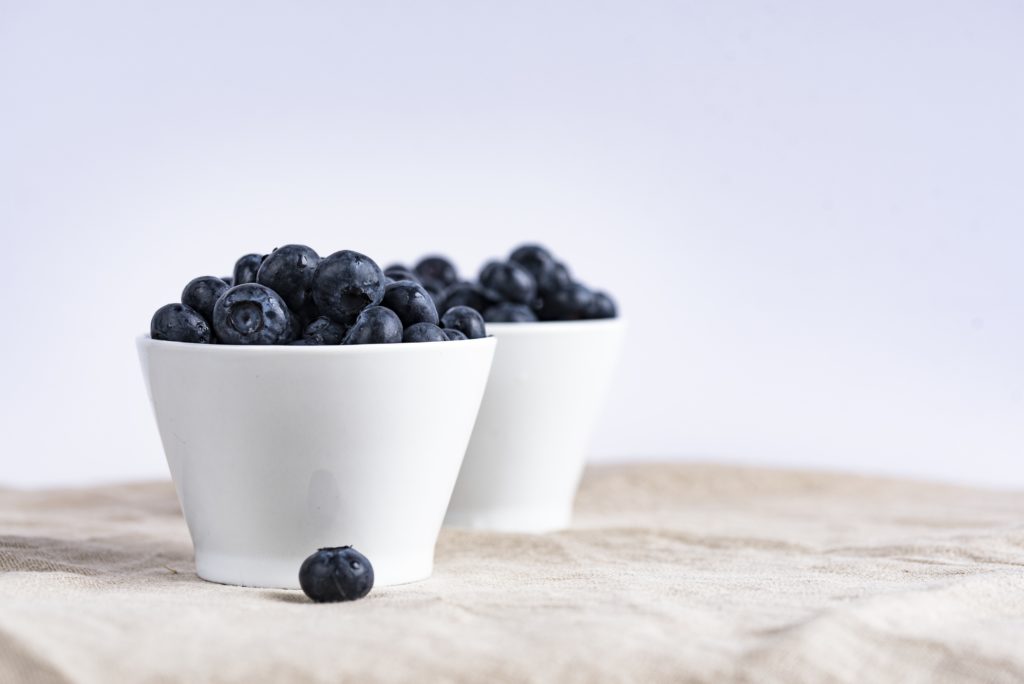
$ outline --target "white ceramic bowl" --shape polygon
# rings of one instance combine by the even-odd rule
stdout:
[[[446,525],[507,531],[539,532],[565,528],[570,522],[572,506],[584,465],[590,435],[604,403],[622,343],[626,323],[621,318],[593,321],[487,324],[487,331],[499,340],[492,371],[471,440],[445,520]]]
[[[169,467],[193,542],[198,576],[215,582],[260,587],[299,588],[297,573],[303,560],[320,546],[352,545],[366,555],[374,565],[376,586],[418,581],[431,575],[435,543],[481,401],[495,347],[495,339],[431,343],[317,347],[204,345],[157,341],[145,336],[138,339],[138,350]]]

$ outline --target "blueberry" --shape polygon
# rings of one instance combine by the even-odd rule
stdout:
[[[314,314],[309,305],[313,303],[310,294],[314,272],[320,259],[318,254],[307,245],[289,244],[273,250],[262,262],[257,273],[257,282],[277,292],[285,301],[289,308],[301,318]]]
[[[202,276],[194,279],[187,284],[182,293],[181,298],[181,303],[196,310],[208,321],[212,320],[213,309],[216,301],[230,287],[219,278],[211,276]]]
[[[436,284],[442,290],[458,280],[457,272],[453,264],[446,258],[439,256],[429,256],[424,258],[415,266],[414,271],[419,277],[425,286],[428,282]]]
[[[505,262],[486,270],[486,274],[482,274],[481,284],[486,288],[495,292],[504,300],[515,303],[528,304],[535,299],[537,289],[535,280],[532,274],[522,266],[513,262]]]
[[[486,263],[481,269],[478,275],[478,280],[482,283],[490,279],[491,276],[497,268],[501,266],[501,261],[491,260]]]
[[[537,281],[539,294],[543,297],[546,294],[550,294],[567,289],[572,285],[572,280],[569,272],[566,266],[561,263],[555,263],[551,267],[541,274]]]
[[[585,312],[585,318],[596,319],[616,318],[616,305],[609,295],[603,292],[594,292],[591,301]]]
[[[438,314],[440,318],[442,311],[441,307],[444,299],[444,292],[438,292],[425,288],[428,295],[434,305],[435,310]]]
[[[532,322],[537,321],[537,316],[530,307],[524,304],[517,304],[509,302],[503,302],[487,309],[483,315],[485,321],[497,323],[504,322]]]
[[[298,317],[294,311],[289,310],[288,322],[288,326],[285,333],[284,338],[281,343],[293,341],[300,337],[305,327],[304,322]]]
[[[367,256],[353,251],[343,250],[322,259],[316,269],[313,279],[312,288],[313,298],[321,313],[338,322],[347,323],[353,320],[363,309],[380,304],[384,296],[385,282],[384,274],[375,262]]]
[[[161,340],[194,343],[210,343],[214,340],[208,323],[198,311],[184,304],[175,303],[165,305],[156,311],[151,320],[151,338],[155,340]]]
[[[331,320],[326,317],[319,317],[307,326],[303,333],[303,340],[307,340],[309,344],[324,345],[335,345],[340,344],[347,331],[343,325]]]
[[[264,256],[259,254],[247,254],[238,259],[235,265],[233,275],[233,285],[239,285],[257,281],[257,274]]]
[[[567,288],[543,296],[541,305],[536,313],[541,320],[577,320],[587,317],[587,313],[592,305],[593,295],[589,289],[578,283],[573,283]]]
[[[358,316],[346,335],[342,343],[348,345],[366,344],[397,343],[402,342],[403,328],[400,318],[393,311],[382,306],[372,306],[363,310]]]
[[[430,295],[431,299],[439,299],[444,293],[444,286],[436,281],[419,281],[423,285],[423,289],[427,291]]]
[[[304,593],[315,602],[336,602],[360,599],[369,593],[374,584],[374,573],[372,565],[366,557],[350,546],[333,548],[321,548],[304,561],[299,571],[299,582]]]
[[[406,280],[402,280],[386,286],[382,305],[394,311],[399,317],[404,327],[408,327],[418,322],[428,322],[436,325],[439,321],[438,313],[431,295],[417,282]]]
[[[449,309],[440,321],[444,328],[457,330],[464,334],[466,338],[471,339],[481,338],[486,336],[484,317],[476,310],[467,306],[456,306]]]
[[[248,283],[235,286],[222,295],[215,305],[213,317],[213,326],[219,340],[227,344],[259,344],[263,345],[284,344],[291,341],[293,334],[292,315],[282,297],[272,290],[258,283]]]
[[[436,325],[426,322],[419,322],[405,329],[402,339],[403,342],[408,343],[447,341],[448,338],[442,330]]]
[[[298,334],[320,317],[319,310],[312,298],[308,297],[303,304],[302,308],[293,311],[295,319],[295,329]]]
[[[229,286],[233,286],[234,284],[234,278],[231,276],[225,276],[220,278]]]
[[[383,271],[385,276],[396,282],[403,280],[410,280],[419,283],[420,279],[417,275],[410,270],[400,266],[391,266]]]
[[[517,263],[525,268],[532,274],[537,281],[549,270],[555,266],[555,261],[550,252],[540,245],[532,244],[527,244],[519,247],[512,252],[508,260]]]
[[[452,307],[459,306],[467,306],[480,312],[498,303],[500,299],[497,294],[489,291],[479,284],[467,282],[459,282],[450,286],[436,299],[438,312],[442,314]]]
[[[468,339],[466,335],[460,331],[455,329],[449,328],[445,328],[441,330],[445,335],[449,341],[453,341],[466,340]]]

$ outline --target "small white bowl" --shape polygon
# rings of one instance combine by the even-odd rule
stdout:
[[[425,579],[431,575],[436,540],[483,394],[496,345],[493,338],[454,342],[312,347],[212,345],[154,341],[148,335],[138,338],[139,354],[169,467],[195,548],[196,571],[201,578],[220,583],[262,587],[297,588],[300,563],[319,547],[353,545],[373,562],[377,587]]]
[[[573,502],[583,468],[590,435],[603,405],[617,361],[625,329],[622,318],[588,321],[487,324],[487,331],[499,340],[488,385],[445,520],[445,525],[505,531],[542,532],[565,528],[570,521]]]

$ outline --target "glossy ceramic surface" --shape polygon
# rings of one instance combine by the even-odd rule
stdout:
[[[146,336],[138,338],[138,349],[167,460],[194,545],[197,574],[206,580],[248,586],[298,588],[297,572],[304,558],[321,546],[353,545],[373,562],[378,586],[422,580],[431,574],[435,542],[477,414],[495,348],[495,339],[434,343],[315,347],[202,345],[155,341]]]
[[[447,525],[508,531],[537,532],[559,529],[568,525],[592,430],[603,406],[615,368],[625,330],[625,322],[621,318],[595,321],[488,324],[487,331],[498,339],[498,346],[484,399],[445,521]]]

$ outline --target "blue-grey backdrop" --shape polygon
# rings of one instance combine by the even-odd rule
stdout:
[[[163,476],[165,469],[132,344],[157,306],[174,299],[193,275],[227,273],[237,255],[303,241],[324,252],[351,247],[387,262],[443,250],[468,271],[523,240],[543,240],[566,258],[582,278],[615,292],[632,326],[613,398],[594,440],[594,458],[693,458],[866,470],[1002,485],[1024,485],[1024,172],[1024,6],[1017,2],[510,2],[41,2],[0,2],[0,227],[3,231],[0,415],[4,442],[0,482],[27,485]]]

